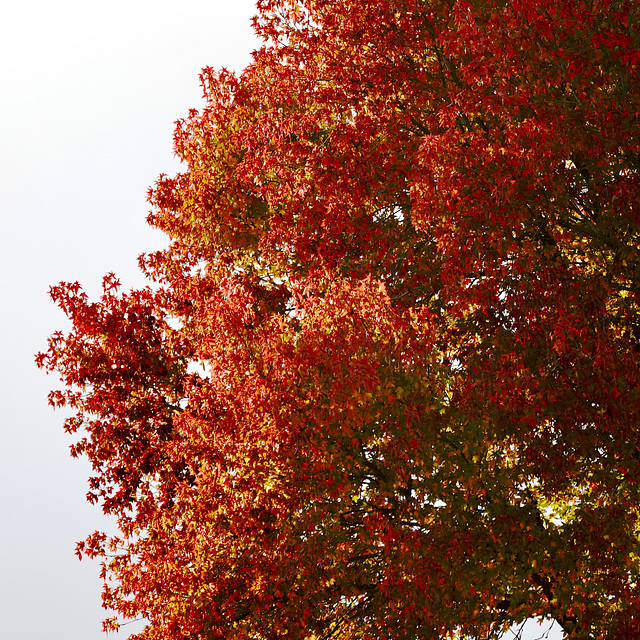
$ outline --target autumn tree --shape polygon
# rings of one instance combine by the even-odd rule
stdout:
[[[104,558],[104,605],[121,617],[149,620],[138,640],[198,640],[496,638],[508,626],[536,616],[555,620],[571,639],[626,639],[640,635],[640,386],[640,179],[640,10],[635,0],[260,0],[254,26],[265,43],[241,75],[203,70],[205,106],[177,124],[174,147],[185,169],[174,177],[162,176],[150,191],[150,222],[171,239],[167,250],[140,258],[151,287],[122,293],[114,276],[105,277],[103,297],[90,302],[77,283],[56,285],[51,296],[73,321],[70,333],[53,335],[37,363],[61,375],[65,390],[51,393],[51,403],[75,410],[65,429],[79,435],[71,454],[86,456],[94,466],[88,497],[118,518],[119,536],[92,534],[78,552]]]

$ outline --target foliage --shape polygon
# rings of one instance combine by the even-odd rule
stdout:
[[[569,638],[631,638],[640,632],[639,542],[640,192],[640,40],[638,5],[632,0],[259,0],[255,27],[266,43],[242,75],[203,70],[206,106],[177,124],[174,146],[185,170],[173,178],[162,176],[150,192],[150,222],[171,238],[167,250],[140,259],[154,287],[122,294],[113,275],[105,277],[103,298],[91,303],[76,282],[52,288],[52,297],[74,322],[70,334],[55,334],[37,363],[61,375],[67,390],[51,394],[51,403],[75,409],[65,428],[80,437],[71,452],[92,462],[89,498],[117,517],[121,534],[113,539],[97,532],[79,545],[79,553],[105,558],[104,605],[124,617],[149,619],[138,639],[354,639],[496,637],[508,626],[536,615],[557,620]]]

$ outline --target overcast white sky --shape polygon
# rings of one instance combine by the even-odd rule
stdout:
[[[49,409],[45,395],[55,381],[35,369],[32,355],[45,346],[47,334],[65,326],[63,317],[48,299],[47,288],[61,280],[80,281],[91,296],[97,294],[102,276],[113,269],[127,287],[143,284],[135,262],[138,254],[164,245],[163,236],[146,227],[146,191],[160,173],[174,173],[178,166],[170,151],[174,121],[202,103],[198,75],[203,66],[241,70],[258,44],[250,30],[253,0],[112,0],[106,4],[76,0],[25,0],[6,4],[0,24],[0,244],[1,284],[0,344],[2,359],[0,390],[2,404],[0,462],[0,616],[3,638],[10,640],[98,640],[104,637],[101,631],[100,583],[97,564],[86,560],[81,563],[74,557],[75,542],[105,525],[100,509],[86,504],[88,464],[68,457],[69,438],[61,429],[62,415]],[[125,639],[132,627],[121,630],[119,637]]]
[[[68,458],[69,437],[61,430],[62,415],[46,406],[46,393],[54,382],[33,366],[33,353],[44,347],[47,335],[64,325],[64,319],[47,297],[48,286],[62,280],[78,280],[94,295],[105,272],[113,269],[128,287],[143,283],[135,262],[139,253],[163,246],[163,236],[146,227],[146,191],[160,173],[174,173],[178,166],[171,151],[173,121],[202,104],[198,75],[204,65],[241,70],[250,60],[250,52],[258,46],[250,26],[253,0],[115,0],[105,3],[78,0],[4,2],[0,27],[0,230],[1,295],[0,333],[2,360],[0,391],[2,403],[0,462],[0,636],[9,640],[98,640],[105,637],[101,631],[100,583],[97,564],[74,558],[75,542],[104,524],[100,510],[85,503],[87,463]]]

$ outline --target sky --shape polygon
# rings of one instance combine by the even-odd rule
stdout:
[[[146,226],[146,192],[160,173],[174,174],[179,166],[172,153],[173,122],[202,104],[198,75],[203,66],[242,70],[259,44],[252,31],[253,0],[111,0],[105,4],[83,0],[26,0],[4,4],[0,26],[0,264],[0,346],[3,362],[0,385],[2,404],[0,462],[0,615],[3,639],[14,640],[98,640],[106,637],[102,632],[101,584],[98,563],[74,557],[75,543],[94,530],[108,527],[99,508],[86,503],[88,463],[68,457],[72,439],[62,431],[63,414],[50,409],[45,396],[57,380],[36,369],[33,357],[53,331],[67,327],[65,319],[47,297],[48,287],[62,280],[81,282],[90,295],[96,296],[103,274],[113,270],[127,288],[144,284],[136,262],[138,254],[164,246],[164,236]],[[135,624],[114,636],[124,640]]]
[[[79,281],[91,297],[98,294],[102,275],[114,270],[126,288],[145,284],[136,264],[138,254],[165,246],[164,236],[146,225],[146,192],[160,173],[175,174],[179,166],[172,153],[173,122],[202,104],[198,75],[203,66],[241,70],[259,44],[250,28],[253,0],[112,0],[105,4],[76,0],[7,2],[0,25],[0,272],[0,346],[3,362],[0,384],[2,404],[0,462],[0,615],[3,637],[13,640],[103,640],[98,563],[74,557],[75,543],[96,529],[110,529],[99,508],[86,503],[88,463],[68,457],[71,438],[62,431],[63,414],[47,406],[47,393],[57,382],[34,367],[34,353],[46,347],[46,336],[68,324],[47,296],[48,287],[60,281]],[[115,636],[123,639],[140,627],[134,623]]]

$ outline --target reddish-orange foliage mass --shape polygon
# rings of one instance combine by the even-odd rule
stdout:
[[[77,284],[60,284],[51,293],[74,323],[69,335],[55,334],[37,362],[61,374],[66,390],[52,393],[51,402],[77,411],[65,427],[80,437],[71,451],[93,463],[89,498],[117,517],[121,534],[115,539],[95,532],[78,552],[105,558],[104,604],[120,616],[149,619],[139,640],[411,639],[492,637],[511,624],[537,615],[557,620],[569,638],[624,639],[640,635],[640,388],[640,178],[640,9],[635,0],[260,0],[255,25],[266,43],[241,76],[205,69],[202,76],[206,105],[178,124],[174,144],[185,170],[173,178],[162,176],[150,193],[150,223],[168,234],[168,250],[140,258],[154,288],[122,293],[114,276],[105,277],[103,298],[91,303]]]

